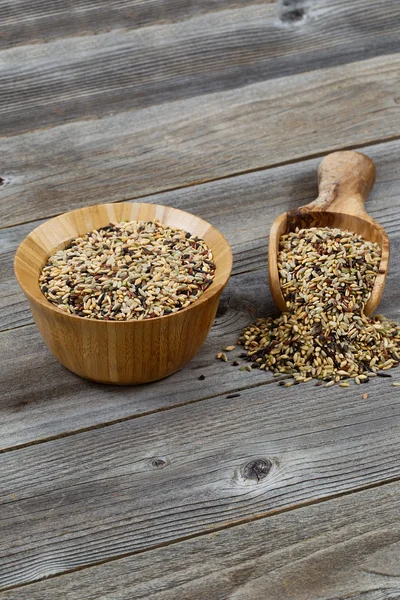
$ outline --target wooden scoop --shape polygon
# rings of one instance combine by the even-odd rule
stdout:
[[[354,151],[342,151],[328,154],[321,163],[318,172],[319,194],[316,200],[307,205],[280,215],[274,222],[270,230],[268,265],[269,269],[269,283],[273,299],[281,311],[288,310],[281,290],[277,262],[280,237],[296,228],[323,227],[337,228],[359,234],[366,240],[379,243],[382,253],[380,265],[371,295],[365,307],[365,313],[368,317],[377,308],[383,291],[388,268],[390,245],[386,230],[365,212],[364,203],[371,190],[375,180],[375,165],[369,157]]]

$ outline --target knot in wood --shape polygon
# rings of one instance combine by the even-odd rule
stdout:
[[[246,464],[243,470],[243,475],[244,479],[248,479],[252,480],[259,481],[263,479],[267,476],[270,471],[272,467],[272,462],[268,459],[256,459]]]
[[[283,0],[280,11],[280,15],[279,17],[282,23],[286,25],[296,25],[300,23],[305,20],[307,13],[307,9],[305,0]]]
[[[284,22],[294,23],[295,22],[300,21],[304,18],[305,14],[305,10],[302,8],[297,8],[299,9],[294,9],[283,13],[281,16],[281,20]]]
[[[156,458],[151,461],[151,465],[155,468],[160,469],[165,467],[169,464],[164,459],[160,458]]]

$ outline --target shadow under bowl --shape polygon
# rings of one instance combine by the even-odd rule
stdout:
[[[199,351],[207,336],[215,317],[221,294],[228,281],[232,267],[232,254],[228,242],[220,232],[204,220],[189,213],[166,206],[143,203],[119,203],[97,205],[72,211],[49,220],[32,231],[22,242],[17,250],[14,263],[16,277],[28,300],[34,320],[45,342],[55,357],[67,368],[80,376],[97,382],[113,384],[141,384],[166,377],[182,368]],[[166,225],[183,229],[203,239],[212,251],[216,267],[214,280],[197,301],[182,310],[172,314],[144,320],[119,321],[93,320],[65,313],[46,299],[39,287],[39,276],[48,258],[58,250],[67,247],[71,240],[100,227],[123,220],[144,221],[157,220]]]

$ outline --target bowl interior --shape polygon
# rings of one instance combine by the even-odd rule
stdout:
[[[143,203],[117,203],[115,204],[102,204],[75,210],[61,215],[47,221],[35,229],[23,240],[17,251],[14,265],[17,279],[25,293],[33,300],[58,312],[63,312],[45,298],[40,289],[38,281],[41,271],[49,256],[58,250],[67,246],[71,240],[112,222],[117,222],[125,220],[150,221],[157,220],[164,224],[183,229],[203,239],[212,250],[216,267],[214,281],[195,303],[196,305],[218,292],[224,287],[229,277],[232,266],[232,255],[230,247],[224,236],[211,225],[202,219],[192,214],[166,206]],[[190,309],[190,305],[180,312]],[[71,318],[81,318],[70,314]],[[169,316],[157,317],[160,318],[169,318]]]

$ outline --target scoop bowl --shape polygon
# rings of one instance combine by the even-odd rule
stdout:
[[[327,155],[321,163],[318,172],[319,194],[316,200],[295,210],[284,213],[275,220],[270,231],[268,260],[269,282],[272,296],[279,309],[283,312],[287,307],[280,285],[278,265],[279,242],[282,235],[293,231],[297,228],[327,227],[350,231],[360,235],[367,241],[375,242],[381,247],[381,259],[373,289],[364,309],[365,315],[370,316],[379,304],[383,292],[389,264],[390,250],[389,238],[384,228],[366,213],[364,204],[374,184],[376,170],[373,161],[364,154],[353,151],[341,151]]]

